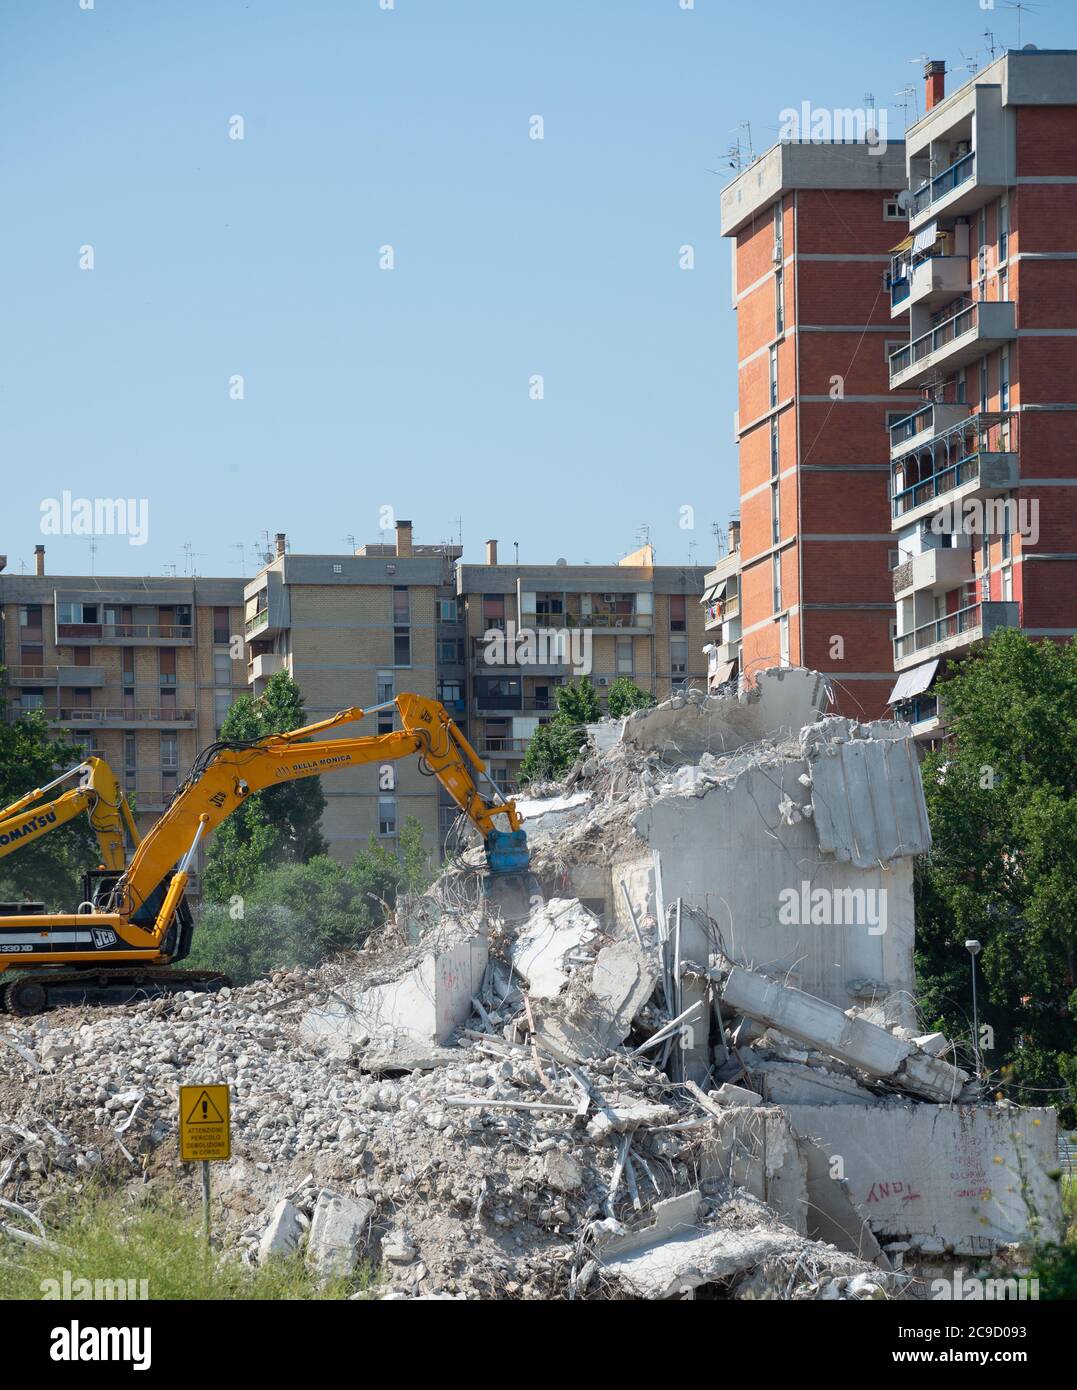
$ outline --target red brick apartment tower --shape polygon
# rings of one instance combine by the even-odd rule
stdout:
[[[927,114],[906,133],[910,241],[893,258],[889,280],[894,312],[909,319],[909,340],[889,361],[892,387],[922,396],[917,410],[891,428],[891,524],[900,556],[893,580],[897,608],[892,705],[928,742],[942,736],[932,684],[950,659],[999,627],[1019,626],[1033,637],[1067,639],[1077,631],[1077,202],[1077,51],[1022,50],[1008,53],[946,98],[942,63],[928,64]]]
[[[832,677],[839,711],[864,718],[882,715],[893,683],[891,637],[894,602],[890,578],[887,429],[889,420],[913,410],[917,395],[891,395],[886,360],[905,335],[893,326],[885,278],[891,251],[907,232],[907,215],[896,199],[906,180],[902,143],[793,143],[775,145],[722,191],[722,234],[733,239],[733,292],[738,324],[738,441],[740,479],[742,673],[778,664],[806,664]]]

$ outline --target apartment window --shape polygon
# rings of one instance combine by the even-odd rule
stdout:
[[[1012,566],[1008,565],[1002,570],[1002,601],[1012,601],[1013,597],[1013,573]]]
[[[23,630],[22,637],[33,640],[35,634],[40,637],[43,630],[43,611],[41,605],[21,605],[19,609],[19,626]]]
[[[634,672],[633,657],[633,639],[629,637],[617,637],[616,642],[616,667],[617,673],[630,675]]]
[[[175,770],[178,766],[178,739],[176,731],[162,731],[160,737],[160,761],[162,770]]]
[[[552,620],[560,620],[564,613],[564,596],[560,593],[537,593],[536,598],[536,616],[539,621],[548,623]]]
[[[42,644],[28,644],[24,642],[20,648],[20,662],[24,667],[33,668],[34,673],[43,677],[44,648]],[[89,653],[89,648],[77,648],[76,654],[82,651]]]
[[[777,406],[778,400],[778,351],[776,345],[772,345],[769,350],[769,400],[771,409]]]
[[[136,734],[127,732],[124,736],[124,766],[128,769],[133,769],[137,767],[137,749]]]
[[[160,711],[163,716],[168,715],[175,716],[177,707],[175,689],[162,688],[160,691]]]
[[[377,672],[376,681],[376,704],[381,705],[392,701],[395,697],[395,674],[391,671],[382,670]],[[377,732],[381,734],[393,732],[394,709],[390,708],[385,710],[379,710],[377,717]]]
[[[410,602],[409,591],[406,586],[393,586],[393,617],[394,625],[410,625]]]
[[[393,659],[395,666],[411,666],[410,627],[394,627],[394,636]]]
[[[78,647],[73,650],[73,665],[87,668],[93,664],[92,657],[92,653],[90,647]]]
[[[20,707],[24,710],[31,710],[44,708],[44,692],[40,690],[24,689],[21,693],[19,699]]]
[[[122,678],[124,686],[134,686],[134,662],[135,652],[133,648],[123,648],[121,655]]]
[[[455,680],[440,680],[438,684],[438,698],[440,702],[448,707],[463,702],[463,689],[462,682]]]
[[[455,640],[444,640],[439,643],[439,660],[444,663],[454,663],[463,661],[461,649],[462,644]]]
[[[1000,351],[999,384],[999,412],[1006,412],[1009,408],[1009,349],[1004,347]]]
[[[396,835],[397,814],[396,799],[392,797],[378,797],[378,808],[379,836],[390,837]]]
[[[231,638],[230,610],[226,607],[213,607],[213,641],[215,645],[229,645]]]
[[[780,520],[780,494],[779,485],[776,481],[771,484],[771,514],[772,544],[777,544],[780,540],[781,525]]]
[[[980,404],[979,408],[981,413],[987,412],[988,403],[988,370],[986,357],[980,360]]]
[[[783,272],[780,266],[775,276],[775,330],[776,334],[783,334],[785,327],[785,312]]]
[[[1008,257],[1009,217],[1008,203],[1004,201],[999,204],[998,217],[998,261],[1001,263],[1006,261]]]
[[[888,339],[884,341],[884,361],[888,364],[891,356],[905,346],[907,340],[890,340]]]
[[[213,657],[214,686],[230,686],[232,682],[232,664],[230,655],[228,651],[214,652]]]
[[[782,203],[780,199],[774,206],[773,221],[775,256],[775,261],[780,265],[784,257],[784,236]]]
[[[217,689],[214,693],[214,711],[215,729],[218,734],[229,712],[231,705],[231,690]]]
[[[177,677],[176,660],[176,649],[160,648],[158,652],[159,672],[159,681],[162,686],[175,686]],[[216,670],[217,654],[214,655],[214,664]]]
[[[343,573],[343,567],[341,563],[333,563],[332,568],[332,573],[338,575]]]
[[[161,778],[161,787],[162,799],[166,804],[170,803],[176,793],[177,787],[177,772],[174,770],[166,770],[162,769]]]
[[[439,613],[441,622],[455,622],[459,620],[458,600],[454,598],[446,599],[439,599]]]
[[[770,452],[771,474],[772,478],[776,478],[780,470],[780,453],[779,424],[778,417],[774,417],[771,421],[770,432]]]
[[[773,554],[772,559],[772,579],[773,611],[777,612],[782,609],[781,558],[779,554]]]
[[[71,692],[71,703],[70,707],[74,710],[90,710],[92,705],[92,691],[88,688],[74,688]]]
[[[671,674],[676,675],[686,675],[688,667],[688,646],[687,637],[671,637],[670,648]]]
[[[884,199],[883,206],[883,221],[892,221],[896,220],[903,221],[907,220],[907,214],[902,208],[898,200],[894,198]]]
[[[495,629],[504,630],[505,624],[505,600],[503,595],[497,594],[484,594],[482,598],[482,615],[484,630]]]
[[[98,611],[98,605],[64,601],[59,604],[58,615],[59,624],[82,625],[95,625],[99,622]]]
[[[133,687],[123,689],[122,694],[123,708],[126,715],[133,717],[135,695]]]
[[[520,677],[496,676],[476,677],[475,684],[475,692],[476,702],[479,709],[503,709],[518,710],[522,708],[522,686]]]
[[[1003,507],[1002,512],[1002,529],[1000,533],[1000,552],[1002,561],[1007,561],[1011,558],[1012,542],[1012,535],[1010,525],[1010,513],[1008,507]]]
[[[683,632],[687,631],[686,614],[686,599],[684,595],[670,595],[670,630],[676,632]]]

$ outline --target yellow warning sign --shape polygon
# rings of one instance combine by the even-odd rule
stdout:
[[[230,1088],[226,1085],[185,1085],[180,1087],[179,1109],[181,1161],[188,1162],[211,1160],[225,1160],[230,1158]]]

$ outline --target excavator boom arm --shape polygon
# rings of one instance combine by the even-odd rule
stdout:
[[[357,766],[419,755],[423,770],[435,775],[486,840],[496,831],[495,816],[506,816],[511,832],[519,832],[521,822],[513,802],[504,800],[492,783],[494,799],[489,802],[480,792],[477,779],[487,777],[483,763],[439,702],[404,693],[394,700],[403,728],[390,733],[362,737],[310,740],[310,736],[362,719],[368,711],[352,707],[327,720],[286,733],[247,743],[211,745],[200,758],[162,818],[143,839],[114,895],[114,907],[128,917],[135,916],[190,847],[192,836],[214,830],[254,793],[283,783]],[[164,912],[158,917],[153,934],[161,935],[168,925]]]
[[[97,837],[103,868],[122,871],[126,862],[125,830],[133,845],[139,844],[139,837],[129,805],[110,766],[103,759],[89,758],[43,787],[35,789],[0,811],[0,859],[71,821],[84,811],[88,811],[91,827]],[[49,791],[77,776],[79,783],[50,802],[39,804]]]

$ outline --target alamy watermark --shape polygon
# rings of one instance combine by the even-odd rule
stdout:
[[[779,895],[778,922],[783,925],[865,926],[868,934],[874,936],[885,934],[887,927],[887,889],[813,887],[806,879],[797,887],[784,888]]]
[[[945,505],[932,517],[930,528],[936,535],[959,534],[987,536],[1019,534],[1029,545],[1035,545],[1039,538],[1039,500],[1035,498],[1009,498],[971,498]]]
[[[783,108],[779,114],[779,140],[806,143],[861,143],[867,145],[872,155],[880,155],[886,151],[887,112],[870,107],[860,108],[832,108],[816,107],[806,100],[797,108]]]
[[[483,634],[483,662],[489,666],[570,665],[578,676],[588,676],[592,669],[593,640],[591,630],[578,628],[517,627],[514,621],[509,619],[504,630],[492,627]]]
[[[1035,1301],[1039,1299],[1039,1280],[1035,1278],[1016,1277],[1004,1278],[1000,1277],[986,1278],[974,1275],[965,1278],[962,1266],[956,1266],[950,1279],[940,1278],[931,1281],[931,1299],[938,1301]]]
[[[73,497],[68,489],[58,498],[45,498],[40,505],[41,516],[40,529],[43,535],[73,535],[77,536],[126,535],[130,545],[141,546],[147,543],[149,536],[149,502],[147,498],[101,498]]]

